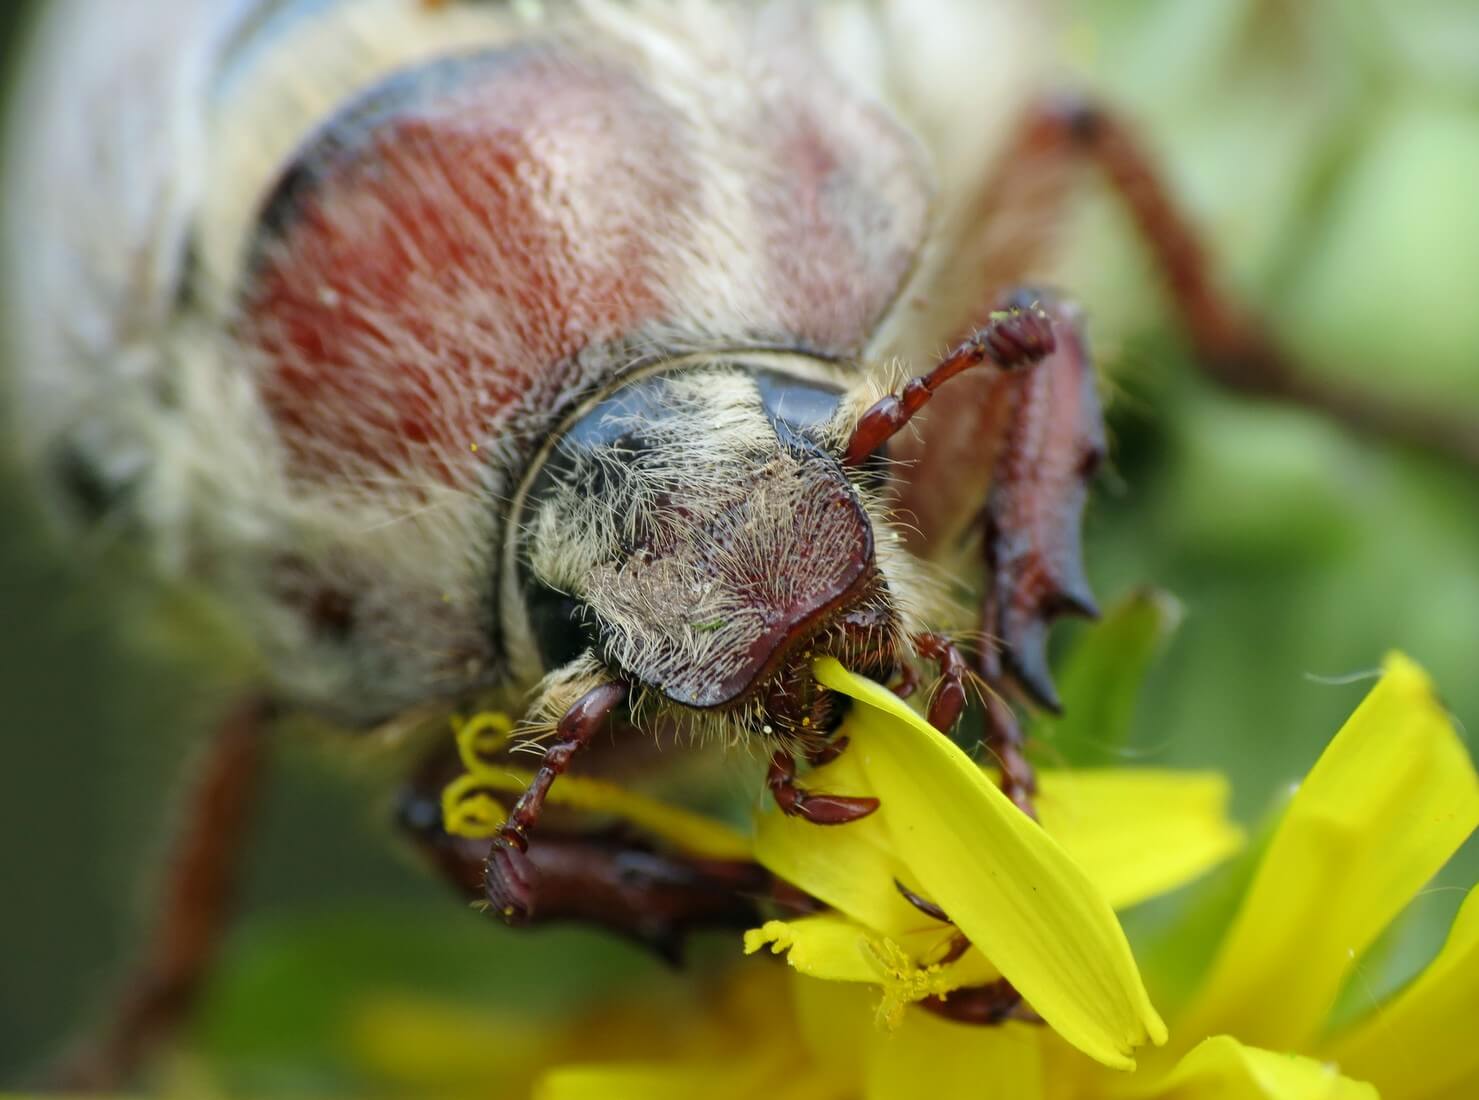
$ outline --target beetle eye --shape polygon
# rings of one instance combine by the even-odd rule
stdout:
[[[820,384],[765,370],[756,370],[754,377],[764,410],[768,418],[783,438],[788,434],[814,435],[835,416],[843,395],[837,390]]]
[[[821,384],[766,370],[756,370],[754,376],[765,413],[783,442],[799,435],[815,443],[825,427],[835,416],[841,404],[843,393]],[[883,480],[888,458],[885,444],[852,472],[855,480],[874,487]]]
[[[558,668],[574,660],[597,645],[598,635],[594,621],[582,601],[548,586],[531,575],[527,575],[524,594],[530,628],[545,668]]]

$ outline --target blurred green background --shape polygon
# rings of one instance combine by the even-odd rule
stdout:
[[[1057,280],[1088,305],[1101,361],[1112,380],[1114,460],[1087,522],[1088,564],[1102,598],[1151,582],[1181,599],[1185,621],[1146,684],[1126,759],[1222,769],[1236,782],[1236,815],[1252,823],[1309,765],[1368,684],[1336,680],[1374,668],[1387,648],[1403,648],[1431,670],[1459,722],[1479,729],[1479,473],[1352,435],[1309,413],[1231,398],[1200,379],[1167,316],[1141,250],[1113,203],[1090,184],[1075,217],[1074,250]],[[1209,229],[1223,273],[1317,369],[1401,396],[1424,395],[1479,418],[1479,7],[1469,0],[1198,0],[1110,0],[1076,5],[1068,49],[1081,73],[1139,120],[1181,194]],[[0,682],[6,754],[0,768],[0,1087],[36,1065],[100,1003],[137,927],[170,809],[174,778],[195,737],[232,696],[235,662],[154,625],[197,615],[144,582],[125,551],[99,542],[79,556],[46,540],[16,476],[0,477]],[[597,937],[567,931],[514,937],[469,915],[391,843],[373,770],[309,740],[279,746],[272,794],[255,834],[244,913],[198,1033],[235,1080],[284,1091],[342,1071],[336,1008],[367,983],[487,1000],[487,989],[518,987],[536,1011],[598,983],[662,978],[656,964]],[[1479,846],[1472,842],[1420,900],[1394,940],[1389,983],[1422,963],[1479,872]],[[0,39],[12,54],[20,4],[0,9]],[[569,989],[536,980],[541,964],[555,959]],[[1133,923],[1145,930],[1168,916],[1164,905]]]

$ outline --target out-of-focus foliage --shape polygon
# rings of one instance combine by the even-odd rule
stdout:
[[[1216,767],[1233,778],[1240,813],[1251,822],[1309,762],[1363,686],[1333,681],[1373,668],[1384,647],[1402,647],[1429,667],[1461,725],[1479,720],[1479,481],[1472,473],[1343,432],[1307,413],[1230,398],[1193,375],[1137,241],[1111,200],[1088,189],[1076,251],[1060,278],[1088,303],[1103,362],[1113,376],[1117,482],[1090,518],[1088,564],[1102,594],[1150,580],[1182,601],[1185,619],[1146,691],[1128,750],[1137,758]],[[1070,48],[1089,78],[1142,122],[1177,189],[1203,220],[1227,282],[1264,310],[1274,329],[1315,370],[1479,413],[1479,208],[1471,194],[1479,163],[1479,11],[1452,0],[1342,2],[1111,0],[1079,4]],[[1389,944],[1393,975],[1412,972],[1454,913],[1479,864],[1479,847],[1471,841]]]
[[[1112,379],[1113,466],[1088,521],[1088,564],[1105,605],[1146,582],[1176,594],[1184,620],[1154,668],[1119,754],[1131,762],[1221,769],[1232,779],[1238,816],[1254,824],[1315,756],[1369,684],[1339,682],[1400,647],[1429,668],[1462,726],[1479,724],[1479,487],[1473,473],[1350,435],[1307,413],[1233,399],[1202,381],[1188,361],[1137,243],[1109,200],[1088,186],[1072,231],[1076,246],[1058,281],[1087,303],[1099,357]],[[1137,117],[1188,205],[1204,219],[1229,282],[1266,311],[1279,333],[1321,371],[1479,411],[1479,202],[1479,12],[1465,0],[1079,0],[1067,45],[1082,75]],[[154,844],[188,738],[230,694],[231,667],[129,628],[162,600],[136,584],[126,553],[98,544],[98,568],[77,567],[45,543],[17,485],[0,482],[0,683],[6,718],[0,802],[7,827],[0,863],[8,903],[0,912],[0,1083],[37,1061],[105,987],[140,913]],[[622,945],[577,932],[513,936],[463,911],[388,843],[377,787],[309,742],[284,747],[250,869],[246,907],[199,1035],[228,1077],[270,1092],[344,1078],[354,1060],[336,1013],[366,991],[442,990],[482,1004],[501,1028],[527,1008],[537,1015],[595,985],[673,982],[658,965]],[[1362,964],[1362,983],[1387,989],[1430,957],[1479,866],[1473,841]],[[1184,901],[1171,898],[1130,915],[1131,937],[1174,920]],[[738,948],[717,940],[701,949],[699,967]],[[1214,881],[1194,901],[1213,914],[1220,903]],[[520,993],[499,1004],[484,992],[494,985]],[[1066,734],[1045,753],[1079,751]]]

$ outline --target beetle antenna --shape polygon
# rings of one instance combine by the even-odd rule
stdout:
[[[927,374],[911,378],[897,395],[883,397],[863,413],[851,435],[843,460],[845,466],[860,466],[885,442],[903,428],[944,383],[967,369],[988,364],[1003,372],[1036,363],[1052,352],[1056,345],[1050,319],[1037,305],[1026,308],[1010,308],[992,313],[989,322],[954,350],[935,368]]]

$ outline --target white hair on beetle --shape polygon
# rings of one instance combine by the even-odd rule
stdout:
[[[235,309],[255,250],[261,204],[286,164],[333,111],[394,73],[449,54],[535,42],[632,73],[671,116],[676,157],[632,167],[643,180],[679,174],[693,201],[658,212],[594,185],[561,211],[583,262],[610,245],[611,223],[647,242],[666,309],[639,328],[587,343],[562,364],[570,393],[587,393],[660,359],[725,354],[739,341],[764,347],[786,338],[789,302],[763,244],[776,210],[792,200],[787,162],[766,144],[803,104],[823,119],[836,148],[855,151],[855,189],[841,194],[834,215],[853,270],[827,250],[783,252],[795,283],[841,288],[821,306],[808,341],[851,392],[836,432],[894,384],[898,360],[929,361],[938,316],[982,291],[982,246],[964,256],[954,246],[974,195],[966,187],[1004,140],[1000,121],[1032,90],[1024,41],[1039,42],[1027,5],[829,1],[820,5],[616,2],[426,5],[417,0],[372,0],[276,6],[149,0],[120,22],[87,0],[61,0],[48,11],[33,65],[14,104],[3,193],[15,435],[28,462],[44,473],[62,452],[80,459],[139,530],[164,573],[192,577],[218,598],[258,643],[274,686],[290,699],[360,725],[436,699],[461,699],[503,684],[513,698],[538,678],[511,671],[493,638],[507,586],[500,577],[504,514],[530,454],[566,413],[549,405],[518,407],[489,435],[468,440],[452,427],[477,395],[446,377],[428,346],[377,315],[360,318],[377,341],[357,354],[387,356],[420,380],[445,429],[427,442],[440,466],[470,475],[450,481],[394,459],[405,440],[386,432],[379,463],[329,433],[314,441],[321,478],[301,477],[263,400],[261,348],[241,341]],[[423,287],[419,304],[438,336],[526,381],[549,365],[518,360],[507,317],[491,316],[488,290],[501,276],[491,263],[452,286]],[[899,542],[882,494],[862,490],[902,640],[948,604]],[[716,458],[690,470],[698,494],[724,491],[725,459],[769,427],[736,383],[725,429],[688,440]],[[924,242],[898,300],[927,288],[926,309],[849,298],[850,284],[898,264],[917,236]],[[325,636],[303,613],[304,604],[337,591],[353,595],[353,628],[345,637]],[[551,572],[571,576],[592,551],[552,532]],[[622,518],[589,503],[581,530],[606,539]],[[687,654],[723,667],[722,640],[697,631]],[[788,498],[779,475],[755,505],[769,512],[808,504]],[[364,233],[379,214],[369,205],[328,213]],[[613,609],[613,622],[659,615],[664,607]],[[365,409],[394,413],[391,396],[359,393]],[[641,645],[639,629],[616,630],[616,653]],[[901,114],[916,137],[900,136],[883,109]],[[446,179],[429,165],[420,185],[434,192]],[[469,217],[468,239],[487,238],[489,226]],[[634,501],[651,492],[652,478],[631,484]],[[548,684],[585,683],[589,668]],[[557,152],[579,168],[580,147]],[[737,553],[758,553],[735,531]]]

